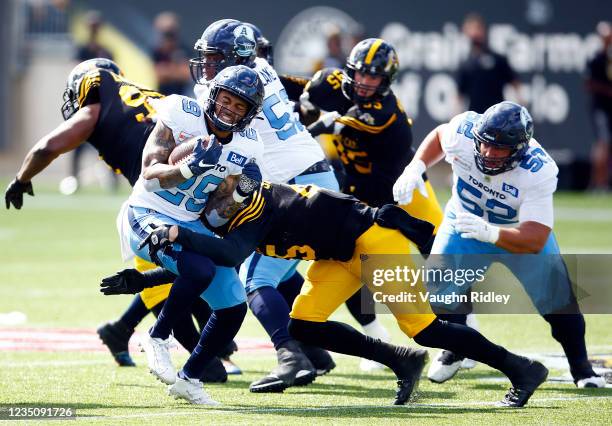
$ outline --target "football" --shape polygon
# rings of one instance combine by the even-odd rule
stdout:
[[[205,149],[209,142],[209,136],[198,136],[187,140],[177,145],[172,151],[168,160],[168,165],[177,165],[189,160],[197,143],[202,143]]]

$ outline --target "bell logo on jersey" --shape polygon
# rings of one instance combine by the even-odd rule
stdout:
[[[514,197],[518,198],[518,192],[519,194],[518,188],[515,187],[506,183],[503,183],[502,187],[502,191],[503,191],[513,196]]]
[[[227,161],[228,161],[235,164],[239,166],[243,166],[246,162],[246,157],[243,156],[232,151],[230,151],[229,156],[228,154]]]

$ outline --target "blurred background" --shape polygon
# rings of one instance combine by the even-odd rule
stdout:
[[[193,45],[206,26],[217,19],[230,17],[255,23],[273,44],[277,72],[308,76],[324,66],[342,66],[354,43],[365,37],[382,37],[394,44],[400,59],[400,74],[393,88],[414,121],[415,146],[430,129],[469,107],[480,110],[483,92],[493,96],[499,85],[499,96],[526,104],[535,120],[535,136],[560,165],[560,189],[606,191],[610,178],[610,123],[612,115],[612,36],[608,22],[612,19],[612,2],[602,0],[520,0],[509,2],[436,0],[404,2],[390,0],[366,1],[318,0],[238,2],[148,1],[91,0],[9,0],[0,2],[0,40],[4,48],[0,60],[0,179],[12,179],[29,147],[61,121],[60,108],[67,75],[77,62],[99,56],[115,59],[130,80],[169,93],[192,94],[187,61],[193,54]],[[67,176],[79,176],[81,181],[112,186],[117,185],[91,151],[54,162],[37,181],[59,182]]]

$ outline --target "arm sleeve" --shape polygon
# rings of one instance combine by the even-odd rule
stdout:
[[[303,91],[305,87],[310,80],[303,78],[295,76],[287,75],[279,75],[279,78],[286,91],[288,96],[291,101],[298,102],[299,98]]]
[[[218,238],[194,232],[179,226],[179,233],[176,241],[186,248],[208,257],[217,265],[222,266],[234,267],[243,262],[256,248],[259,241],[261,230],[261,225],[254,222],[249,222],[232,231],[223,238]]]

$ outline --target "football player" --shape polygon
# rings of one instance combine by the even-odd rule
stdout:
[[[604,387],[604,379],[595,374],[587,357],[584,319],[577,305],[560,251],[553,233],[553,194],[556,190],[558,169],[555,162],[533,137],[533,121],[526,108],[511,102],[502,102],[491,107],[482,114],[466,112],[439,126],[426,137],[410,163],[394,185],[394,198],[401,203],[410,203],[415,189],[423,187],[423,172],[443,158],[452,165],[453,173],[452,196],[446,207],[445,217],[432,248],[432,254],[537,254],[537,268],[515,257],[506,257],[502,260],[521,282],[536,307],[550,325],[553,337],[560,343],[567,357],[575,384],[579,387]],[[453,351],[441,351],[431,366],[427,375],[432,381],[443,382],[453,377],[459,369],[464,355]],[[449,320],[465,323],[465,315],[449,315]],[[478,267],[487,267],[487,262],[483,261]]]
[[[176,244],[151,255],[143,249],[141,243],[149,231],[168,224],[179,224],[196,232],[212,235],[198,219],[204,209],[210,192],[217,188],[226,177],[242,174],[261,180],[258,166],[249,160],[260,158],[264,148],[256,131],[248,126],[253,118],[260,112],[264,93],[263,84],[256,72],[244,65],[227,67],[211,81],[207,102],[202,109],[194,99],[178,95],[172,95],[153,103],[157,113],[157,122],[146,143],[143,151],[141,175],[117,219],[125,260],[135,255],[162,266],[177,275],[157,320],[143,343],[151,373],[169,386],[169,394],[196,404],[217,405],[204,390],[200,378],[209,362],[231,341],[238,331],[246,313],[246,294],[234,268],[216,267],[208,258]],[[171,360],[169,350],[170,335],[173,323],[200,296],[208,303],[213,311],[201,334],[199,342],[181,371],[177,374]],[[170,164],[169,159],[175,147],[199,135],[192,153],[176,164]],[[245,199],[248,187],[239,186],[232,194],[235,200]]]
[[[399,65],[397,55],[393,47],[383,39],[371,38],[360,42],[352,49],[343,70],[331,68],[322,69],[306,83],[300,99],[300,109],[303,117],[315,117],[320,110],[329,111],[308,127],[312,135],[333,135],[332,140],[344,171],[342,192],[353,195],[370,206],[378,207],[393,202],[392,186],[414,154],[412,146],[412,120],[408,118],[401,104],[390,87],[396,76]],[[347,308],[362,326],[366,334],[383,339],[389,339],[389,334],[373,314],[372,298],[365,287],[362,294],[357,293],[347,301]],[[409,204],[401,206],[410,214],[438,226],[442,220],[442,212],[431,184],[424,175],[424,185]],[[376,364],[364,360],[360,367],[365,371],[378,369]],[[299,86],[303,81],[289,78],[288,85]],[[430,245],[419,248],[425,253],[429,253]]]
[[[299,340],[337,352],[374,360],[392,369],[398,378],[398,389],[394,404],[401,405],[407,402],[426,362],[427,352],[389,344],[362,334],[348,325],[328,320],[329,316],[351,295],[363,285],[361,273],[363,256],[377,254],[410,254],[411,241],[419,247],[429,241],[434,228],[432,224],[412,217],[394,204],[373,209],[351,196],[330,191],[313,186],[272,184],[266,182],[256,191],[247,205],[235,212],[229,207],[236,202],[226,195],[215,197],[210,203],[203,218],[226,216],[224,211],[230,211],[228,223],[218,233],[225,236],[221,239],[195,233],[179,226],[167,226],[154,230],[146,240],[154,254],[172,241],[209,257],[220,264],[237,265],[254,249],[269,256],[314,260],[307,271],[305,284],[293,305],[289,330]],[[489,341],[477,331],[466,326],[453,324],[437,319],[428,303],[415,296],[415,303],[386,303],[396,318],[400,329],[420,345],[450,349],[500,370],[512,381],[512,387],[502,402],[505,406],[518,407],[524,406],[536,388],[546,379],[548,371],[541,363],[516,355]],[[384,295],[396,295],[407,288],[395,284],[378,288]],[[106,281],[128,287],[120,274]],[[423,287],[417,282],[410,291],[423,293]],[[135,285],[142,285],[144,279],[135,279]]]
[[[79,63],[68,76],[61,112],[65,121],[38,142],[27,155],[16,177],[6,190],[5,197],[7,209],[11,204],[18,209],[23,205],[23,193],[33,194],[31,179],[43,170],[60,155],[75,149],[88,141],[95,147],[104,161],[115,171],[124,175],[130,184],[134,185],[140,175],[143,146],[154,127],[155,111],[151,102],[164,96],[154,91],[144,88],[126,79],[117,64],[105,58],[96,58]],[[126,313],[117,321],[103,325],[97,331],[104,344],[108,347],[119,366],[134,366],[128,351],[128,342],[136,326],[148,313],[150,308],[157,315],[165,298],[160,298],[164,287],[143,292],[144,299],[137,295]],[[191,315],[187,314],[175,324],[174,336],[190,352],[198,343],[199,334],[193,325]],[[202,378],[207,381],[224,381],[228,378],[219,359],[215,359],[208,367]],[[194,313],[199,323],[206,322],[208,307],[204,301],[199,301],[194,307]],[[142,271],[155,268],[155,265],[136,257],[136,267]]]
[[[253,25],[229,19],[215,22],[207,27],[195,44],[198,57],[191,60],[192,75],[196,83],[194,90],[200,102],[207,97],[207,82],[226,66],[239,63],[251,66],[263,81],[265,93],[262,110],[251,126],[257,130],[264,144],[263,162],[259,164],[264,178],[273,182],[314,183],[325,188],[339,189],[332,169],[326,160],[323,151],[301,123],[276,72],[264,58],[254,57],[251,53],[256,44],[259,51],[266,52],[261,31]],[[330,355],[322,350],[298,344],[289,334],[287,329],[290,307],[304,279],[296,271],[298,260],[273,259],[254,252],[240,268],[240,277],[245,286],[250,309],[269,335],[277,352],[278,364],[268,375],[250,385],[251,392],[281,392],[292,385],[304,385],[313,381],[317,374],[325,374],[336,366]]]

